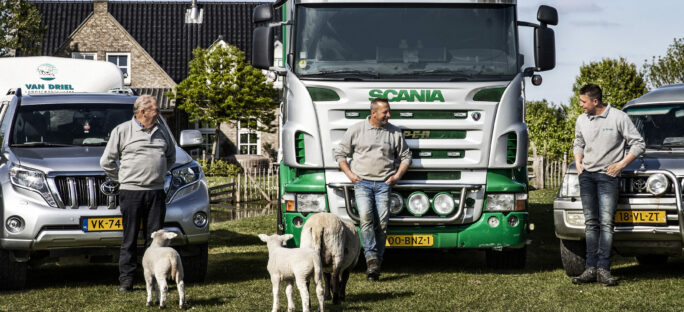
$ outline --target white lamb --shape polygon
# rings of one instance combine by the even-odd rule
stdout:
[[[147,306],[151,306],[153,298],[153,291],[155,292],[159,301],[160,308],[165,308],[168,291],[167,278],[175,280],[179,294],[179,307],[184,309],[185,301],[185,295],[183,278],[184,274],[181,258],[176,250],[168,246],[171,240],[178,234],[159,229],[151,234],[153,240],[151,244],[144,253],[142,264],[144,269],[144,277],[146,282],[147,296]]]
[[[349,276],[350,271],[356,266],[359,256],[360,250],[360,243],[356,228],[352,223],[344,221],[337,216],[331,213],[317,213],[307,219],[301,233],[301,242],[300,246],[313,249],[320,255],[321,261],[325,275],[325,298],[329,300],[331,287],[333,296],[333,304],[337,304],[345,300],[346,286]]]
[[[259,238],[267,244],[269,255],[267,269],[270,275],[273,287],[273,304],[272,311],[277,312],[279,303],[278,298],[280,283],[283,280],[286,284],[286,294],[288,302],[288,311],[294,311],[293,290],[293,284],[295,280],[300,293],[302,304],[302,308],[304,312],[309,312],[309,304],[308,279],[313,275],[319,306],[319,311],[324,311],[324,303],[322,277],[320,260],[314,250],[307,248],[287,248],[283,247],[286,241],[294,237],[291,234],[281,235],[274,234],[269,236],[264,234],[259,234]]]

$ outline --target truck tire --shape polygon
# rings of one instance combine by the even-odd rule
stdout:
[[[12,260],[9,251],[0,249],[0,290],[19,290],[25,287],[27,275],[27,262],[17,262]]]
[[[488,267],[494,269],[522,269],[525,267],[526,259],[526,245],[525,247],[513,249],[514,248],[506,249],[501,251],[491,250],[486,250],[486,262]]]
[[[181,256],[183,266],[184,274],[184,282],[189,283],[203,283],[205,279],[207,270],[208,258],[208,247],[207,243],[195,246],[198,250],[193,255]]]
[[[636,256],[636,258],[640,266],[651,267],[658,267],[667,263],[668,256],[666,255],[638,255],[640,256]]]
[[[560,253],[563,266],[567,275],[572,277],[580,275],[584,271],[585,267],[586,247],[586,243],[582,240],[578,241],[568,240],[560,240]]]

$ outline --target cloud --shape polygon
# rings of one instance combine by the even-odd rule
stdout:
[[[614,27],[621,26],[621,24],[620,23],[604,20],[576,20],[568,22],[572,25],[580,27]]]
[[[523,5],[520,0],[518,8],[521,13],[535,14],[538,7],[543,4],[551,6],[557,9],[560,15],[563,15],[579,13],[600,13],[605,10],[593,0],[576,0],[572,1],[562,0],[547,0],[543,1],[537,0],[533,0]]]

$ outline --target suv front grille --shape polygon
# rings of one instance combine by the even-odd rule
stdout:
[[[110,199],[100,191],[100,186],[105,180],[105,175],[99,176],[58,176],[54,178],[58,193],[65,207],[70,208],[88,207],[94,209],[100,206],[109,206],[110,209],[115,208],[118,203],[116,199],[113,199],[113,206]]]

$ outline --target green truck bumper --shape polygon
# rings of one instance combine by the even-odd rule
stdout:
[[[487,249],[496,248],[521,248],[525,246],[528,220],[528,212],[510,212],[506,213],[492,212],[485,212],[479,220],[473,224],[463,225],[419,226],[389,226],[388,235],[432,235],[432,246],[420,247],[407,247],[410,248],[483,248]],[[283,213],[283,222],[285,226],[285,233],[294,235],[294,239],[287,242],[290,247],[299,246],[301,229],[293,224],[304,224],[309,215],[305,217],[300,213]],[[490,222],[490,218],[496,218],[499,222]]]

